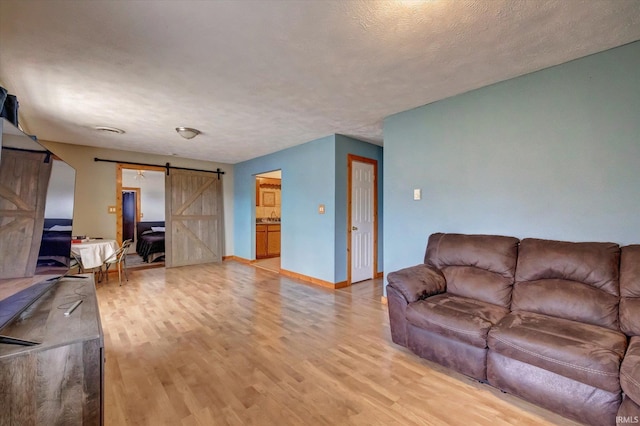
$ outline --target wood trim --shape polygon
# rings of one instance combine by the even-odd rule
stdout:
[[[350,286],[346,281],[342,281],[337,283],[333,283],[316,278],[308,276],[291,271],[280,269],[280,274],[286,276],[320,286],[327,288],[334,289],[339,289],[344,288]],[[257,261],[251,260],[233,255],[229,256],[224,256],[222,261],[236,261],[245,264],[252,265]]]
[[[385,305],[388,305],[388,300],[386,296],[381,296],[381,303]]]
[[[327,288],[334,289],[338,289],[346,287],[349,285],[346,281],[339,282],[337,283],[333,283],[313,277],[301,274],[283,269],[280,269],[280,274],[296,279]]]
[[[121,245],[123,236],[122,230],[123,224],[123,209],[122,205],[123,201],[122,192],[122,170],[126,167],[121,164],[116,164],[116,171],[116,239],[117,243]]]
[[[345,288],[351,285],[346,282],[348,281],[342,281],[334,284],[334,288],[337,289]]]
[[[382,278],[384,277],[384,272],[382,271],[375,273],[375,279]]]
[[[257,180],[259,185],[257,186],[260,187],[270,189],[281,189],[281,183],[282,179],[274,178],[273,178],[256,177]]]
[[[122,192],[123,188],[122,183],[122,169],[138,170],[159,171],[165,173],[167,168],[161,167],[138,165],[133,165],[117,163],[116,168],[116,240],[118,244],[122,244],[122,228],[123,224],[122,213]]]
[[[251,260],[237,256],[233,255],[229,255],[231,256],[223,256],[222,260],[225,261],[234,261],[245,264],[251,264],[255,262],[255,260]]]
[[[255,182],[256,196],[256,200],[255,205],[256,207],[260,206],[260,200],[261,202],[260,195],[260,178],[256,177],[255,178]]]
[[[373,242],[373,277],[378,278],[378,199],[378,164],[377,160],[348,153],[347,158],[347,281],[347,285],[352,285],[352,275],[351,266],[352,262],[351,253],[351,236],[352,220],[351,216],[352,204],[352,163],[355,161],[373,165],[373,187],[374,185],[373,198],[374,231]]]

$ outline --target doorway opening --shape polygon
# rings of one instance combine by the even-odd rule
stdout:
[[[377,164],[376,160],[349,154],[348,159],[348,171],[347,196],[348,200],[347,241],[347,283],[350,284],[375,278],[377,274],[378,262],[378,229]]]
[[[255,240],[256,244],[255,249],[255,266],[280,273],[281,263],[281,248],[282,196],[282,174],[281,169],[269,172],[255,175],[255,191],[256,195],[255,206]]]
[[[137,268],[164,267],[165,215],[165,169],[159,167],[118,164],[116,185],[117,189],[116,214],[117,239],[119,244],[128,239],[133,241],[126,258],[127,268]]]

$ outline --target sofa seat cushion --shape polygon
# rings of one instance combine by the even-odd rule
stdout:
[[[635,336],[630,339],[628,348],[620,370],[620,376],[621,386],[626,395],[632,399],[635,402],[640,405],[640,336]]]
[[[409,323],[417,327],[481,348],[486,348],[487,334],[492,326],[510,312],[505,308],[473,299],[466,298],[445,293],[412,303],[407,308],[407,319]]]
[[[620,391],[619,368],[627,346],[626,336],[619,332],[602,327],[539,314],[519,311],[511,313],[502,319],[489,333],[488,344],[490,350],[505,356],[555,373],[591,386],[612,392]]]

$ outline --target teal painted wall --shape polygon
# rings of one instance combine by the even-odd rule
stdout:
[[[335,196],[335,136],[330,136],[234,165],[234,243],[235,255],[247,259],[255,259],[255,174],[282,169],[281,241],[281,268],[287,270],[327,281],[333,282],[335,274],[334,240]],[[325,204],[326,213],[322,215],[317,213],[318,204]]]
[[[348,178],[347,173],[348,155],[352,154],[378,161],[378,174],[377,178],[378,194],[378,272],[382,272],[383,264],[383,181],[383,147],[372,144],[342,135],[335,135],[336,155],[335,161],[336,168],[335,235],[335,254],[336,259],[335,282],[345,281],[347,277],[347,229],[348,211],[347,194]]]
[[[637,42],[388,117],[384,123],[384,161],[385,273],[422,262],[428,236],[434,232],[485,233],[579,241],[613,241],[621,244],[640,243],[640,46]],[[422,188],[422,201],[412,201],[413,188]]]
[[[379,270],[382,270],[382,147],[340,135],[332,135],[265,156],[234,165],[234,239],[235,255],[247,259],[255,259],[255,175],[274,170],[282,170],[281,243],[281,268],[287,270],[334,283],[346,280],[347,250],[347,157],[349,153],[378,160],[379,228]],[[325,215],[318,214],[318,204],[325,204]]]

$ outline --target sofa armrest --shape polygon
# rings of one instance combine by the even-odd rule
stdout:
[[[414,302],[427,297],[445,292],[446,288],[446,281],[441,272],[426,265],[422,264],[389,273],[387,278],[390,286],[402,294],[408,303]]]

